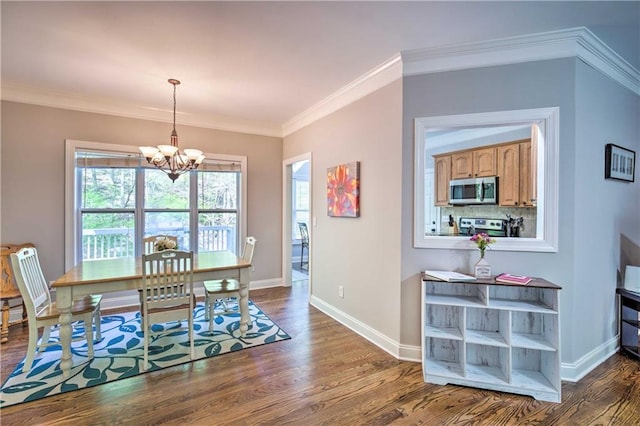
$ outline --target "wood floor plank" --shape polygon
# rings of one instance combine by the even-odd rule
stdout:
[[[563,383],[561,404],[537,401],[530,397],[451,385],[441,386],[424,383],[421,364],[399,361],[308,304],[308,290],[305,284],[291,287],[251,291],[251,299],[279,325],[291,335],[292,339],[198,361],[82,390],[2,409],[0,415],[1,425],[108,425],[123,424],[146,425],[156,424],[195,425],[463,425],[638,425],[640,417],[640,363],[617,353],[577,383]],[[10,342],[1,346],[0,374],[5,378],[25,356],[27,329],[17,326],[10,329]]]

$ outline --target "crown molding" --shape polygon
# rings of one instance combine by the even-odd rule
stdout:
[[[562,30],[433,48],[404,51],[354,81],[291,119],[283,125],[283,136],[286,136],[315,121],[363,97],[400,77],[518,63],[576,57],[633,92],[640,96],[640,72],[631,65],[585,27]]]
[[[518,36],[486,41],[468,43],[442,47],[405,51],[401,53],[405,76],[510,64],[573,57],[577,57],[592,67],[640,96],[640,72],[631,65],[585,27],[574,28],[522,36]]]
[[[115,116],[171,123],[171,115],[166,111],[151,107],[121,102],[108,98],[92,97],[66,92],[50,90],[8,82],[2,80],[1,93],[2,100],[79,111],[111,115]],[[184,125],[226,131],[277,137],[282,137],[281,129],[278,125],[260,124],[244,120],[221,117],[211,117],[211,115],[178,113],[180,125]]]
[[[214,117],[206,115],[188,114],[181,115],[180,124],[227,131],[278,137],[284,137],[338,110],[402,77],[423,74],[545,60],[576,57],[636,94],[640,96],[640,72],[620,56],[585,27],[580,27],[542,33],[440,47],[405,51],[397,54],[377,67],[371,70],[304,111],[296,115],[280,126],[224,117]],[[119,116],[165,122],[171,122],[166,112],[146,107],[117,102],[112,99],[95,98],[25,86],[2,81],[2,100]]]
[[[338,110],[402,77],[402,62],[400,54],[396,54],[391,58],[375,68],[330,95],[323,100],[287,121],[282,127],[282,135],[286,136]]]

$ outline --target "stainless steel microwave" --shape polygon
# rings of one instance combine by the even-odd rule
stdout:
[[[449,203],[453,205],[482,204],[497,204],[498,200],[498,194],[497,177],[491,177],[476,178],[464,179],[450,180]]]

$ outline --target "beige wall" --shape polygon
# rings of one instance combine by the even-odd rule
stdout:
[[[317,299],[399,344],[400,337],[400,251],[402,119],[402,81],[399,80],[284,138],[284,159],[291,158],[307,152],[312,152],[312,209],[318,223],[312,230],[312,297]],[[353,161],[361,161],[361,216],[357,218],[335,218],[326,216],[326,168]],[[344,298],[338,298],[338,286],[344,286]]]
[[[64,273],[64,181],[65,139],[70,139],[135,146],[168,143],[172,124],[36,106],[11,102],[2,102],[1,159],[1,241],[16,243],[30,241],[37,245],[46,279],[52,280]],[[254,235],[258,241],[255,256],[255,271],[252,275],[252,280],[276,279],[281,277],[281,180],[282,138],[277,138],[182,126],[178,122],[177,127],[181,146],[197,148],[208,152],[248,156],[248,235]]]

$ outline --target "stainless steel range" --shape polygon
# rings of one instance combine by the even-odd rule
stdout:
[[[495,237],[507,237],[507,229],[505,221],[504,219],[474,218],[462,217],[459,220],[459,233],[462,235],[473,235],[476,233],[486,233],[490,236]]]

